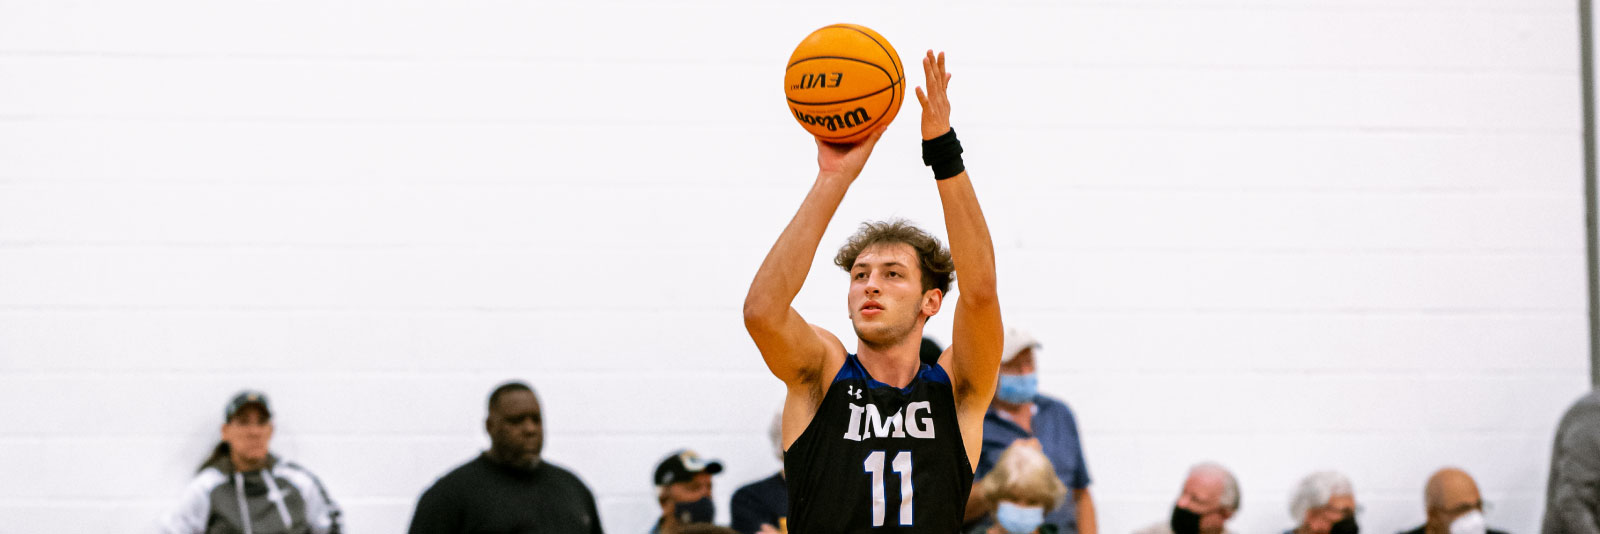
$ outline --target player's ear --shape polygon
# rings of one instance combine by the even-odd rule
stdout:
[[[924,292],[921,304],[921,310],[925,316],[931,317],[937,314],[941,310],[943,294],[941,290],[935,288]]]

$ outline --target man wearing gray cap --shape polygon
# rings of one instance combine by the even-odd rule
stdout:
[[[998,384],[994,398],[984,419],[982,452],[975,474],[980,479],[993,469],[1002,452],[1016,440],[1034,440],[1054,466],[1057,476],[1069,489],[1072,503],[1057,507],[1043,518],[1046,524],[1054,525],[1059,534],[1096,534],[1095,507],[1088,489],[1090,482],[1074,414],[1064,402],[1038,393],[1034,359],[1043,347],[1031,334],[1020,329],[1007,327]],[[987,512],[979,484],[975,483],[966,508],[967,521],[977,521]]]

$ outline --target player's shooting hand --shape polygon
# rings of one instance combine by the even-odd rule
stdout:
[[[887,126],[879,126],[865,139],[855,144],[840,144],[830,143],[817,139],[819,172],[827,174],[842,174],[852,181],[860,175],[875,145],[883,134]]]
[[[943,51],[936,55],[930,49],[922,61],[925,74],[926,93],[922,87],[917,87],[915,93],[922,108],[921,127],[922,139],[927,140],[937,138],[950,130],[950,107],[947,96],[947,89],[951,76],[945,69],[945,57]]]

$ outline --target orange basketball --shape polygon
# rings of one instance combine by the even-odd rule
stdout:
[[[785,92],[792,114],[802,127],[821,140],[836,143],[852,143],[864,139],[870,131],[893,120],[905,96],[903,67],[899,56],[887,40],[871,29],[853,24],[834,24],[814,31],[801,42],[790,58],[785,77]]]

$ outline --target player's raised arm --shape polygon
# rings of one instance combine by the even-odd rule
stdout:
[[[1003,328],[997,294],[994,249],[986,222],[971,182],[960,157],[961,149],[950,126],[950,107],[946,89],[951,76],[946,72],[944,53],[935,54],[930,50],[923,60],[926,82],[926,93],[920,86],[915,92],[922,107],[922,131],[925,163],[933,167],[943,208],[952,256],[956,267],[959,295],[954,316],[952,345],[941,363],[949,370],[965,428],[967,421],[979,422],[994,392],[1003,344]]]
[[[811,267],[816,250],[827,226],[851,183],[861,172],[872,150],[883,131],[882,126],[866,139],[853,145],[838,145],[817,141],[819,171],[815,182],[796,214],[767,255],[753,281],[744,303],[744,322],[770,370],[780,379],[793,386],[810,379],[816,380],[829,344],[838,345],[837,338],[825,337],[806,322],[790,305],[802,287]]]

